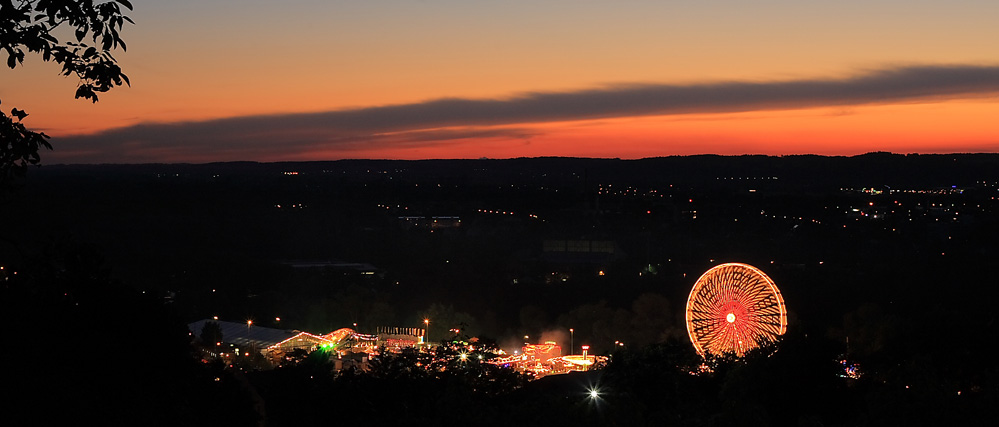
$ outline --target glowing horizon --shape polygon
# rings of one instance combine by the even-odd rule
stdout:
[[[484,3],[438,0],[364,3],[308,0],[281,2],[212,2],[135,0],[134,24],[122,32],[130,50],[115,53],[134,85],[102,94],[98,104],[72,99],[76,81],[58,76],[58,66],[29,55],[23,67],[7,71],[0,89],[3,107],[27,110],[26,126],[51,134],[55,151],[43,153],[43,164],[317,160],[360,158],[406,159],[552,156],[630,158],[699,154],[801,154],[854,155],[874,151],[910,153],[999,152],[999,129],[991,125],[999,110],[999,60],[990,41],[999,37],[999,29],[988,17],[999,15],[999,3],[969,0],[943,4],[914,4],[891,0],[814,4],[777,0],[751,5],[730,1],[653,3],[628,1],[611,4],[560,1]]]

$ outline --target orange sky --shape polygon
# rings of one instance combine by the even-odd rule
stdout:
[[[792,110],[743,113],[648,117],[549,123],[529,126],[532,135],[516,139],[504,138],[462,139],[438,146],[426,145],[409,148],[358,150],[348,153],[348,158],[398,158],[402,159],[445,158],[565,156],[619,158],[631,158],[699,154],[803,154],[852,155],[873,151],[888,151],[902,153],[998,152],[997,129],[991,122],[999,113],[999,102],[955,101],[943,103]],[[318,152],[312,159],[319,160],[338,156],[338,152]]]
[[[731,1],[621,2],[540,1],[476,2],[449,0],[360,2],[304,0],[280,2],[258,0],[202,2],[135,0],[134,24],[122,32],[130,50],[115,54],[134,85],[103,94],[98,104],[71,99],[77,81],[58,75],[59,66],[29,57],[22,68],[2,71],[0,94],[4,110],[15,107],[28,111],[27,125],[52,135],[56,150],[43,158],[58,163],[95,162],[269,160],[309,160],[351,158],[451,158],[549,156],[641,157],[680,154],[809,153],[847,155],[879,150],[899,152],[999,152],[996,87],[983,83],[979,92],[962,89],[935,97],[903,97],[882,101],[814,103],[786,108],[757,105],[728,112],[610,113],[601,118],[552,116],[499,123],[464,121],[454,129],[433,124],[350,135],[349,144],[336,131],[301,131],[290,150],[279,141],[290,129],[275,130],[274,144],[249,141],[244,148],[233,142],[223,149],[197,150],[209,140],[140,149],[143,140],[133,133],[117,147],[80,137],[146,123],[187,123],[226,118],[363,110],[370,107],[420,105],[438,99],[501,100],[533,94],[579,93],[594,89],[638,84],[686,86],[732,82],[743,84],[846,79],[869,72],[919,66],[994,66],[999,63],[993,44],[999,37],[999,2],[979,0],[946,2],[872,1],[809,2],[773,0],[752,3]]]

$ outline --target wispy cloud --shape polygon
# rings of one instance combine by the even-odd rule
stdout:
[[[757,82],[732,81],[681,85],[669,84],[638,84],[616,85],[569,92],[534,92],[502,99],[470,99],[448,98],[416,103],[314,113],[240,117],[198,122],[148,123],[110,130],[92,135],[67,137],[58,139],[56,160],[63,162],[122,162],[173,161],[187,157],[192,161],[307,158],[310,152],[334,153],[342,150],[345,158],[356,149],[386,148],[409,144],[428,144],[472,138],[529,138],[531,131],[506,127],[548,122],[637,116],[735,112],[924,101],[961,98],[999,93],[999,66],[956,65],[952,66],[913,66],[879,70],[839,79],[815,79]]]

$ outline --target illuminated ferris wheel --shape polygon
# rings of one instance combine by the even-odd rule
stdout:
[[[686,308],[686,319],[688,334],[697,352],[703,356],[707,354],[718,355],[733,353],[740,356],[747,351],[773,341],[786,332],[787,319],[785,306],[780,293],[773,281],[760,270],[750,265],[738,263],[726,263],[711,268],[698,279],[689,296]]]

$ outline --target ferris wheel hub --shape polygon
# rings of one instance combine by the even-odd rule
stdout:
[[[728,313],[726,317],[727,322],[730,323],[734,323],[736,319],[736,318],[735,314],[731,313]]]

